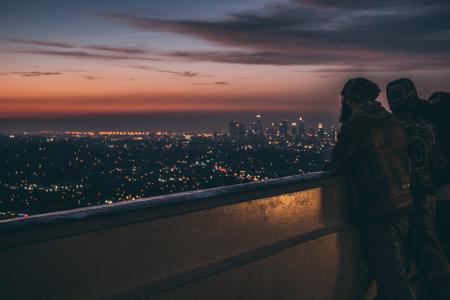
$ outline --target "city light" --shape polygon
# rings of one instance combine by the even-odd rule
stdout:
[[[95,205],[111,204],[120,201],[131,201],[144,197],[268,179],[321,170],[335,142],[336,127],[332,126],[328,132],[323,123],[316,124],[307,133],[302,117],[292,123],[287,120],[269,123],[269,127],[264,127],[264,118],[258,113],[249,128],[240,120],[229,121],[228,132],[188,132],[182,133],[159,131],[127,131],[123,130],[101,131],[78,131],[26,133],[15,133],[0,135],[0,167],[4,170],[0,175],[0,218],[23,217],[38,213]]]

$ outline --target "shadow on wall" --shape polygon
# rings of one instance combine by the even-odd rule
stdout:
[[[372,299],[376,294],[376,288],[373,281],[370,276],[367,261],[366,263],[360,244],[359,231],[356,227],[347,231],[337,233],[336,246],[337,251],[336,268],[337,272],[334,293],[334,300],[345,299]],[[337,191],[335,186],[320,187],[321,199],[325,200],[321,202],[321,219],[322,223],[326,224],[336,219],[336,215],[348,216],[350,209],[351,199],[339,199],[339,201],[327,201],[326,199],[334,199],[343,195],[350,195],[351,193],[347,192],[343,193]],[[344,289],[341,287],[347,287],[352,285],[356,289]],[[339,203],[347,203],[347,207],[337,204]],[[347,185],[344,189],[348,190]],[[358,290],[356,287],[360,287]]]

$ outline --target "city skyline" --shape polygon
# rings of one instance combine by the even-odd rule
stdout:
[[[448,10],[450,3],[440,0],[422,2],[405,0],[395,1],[378,1],[376,5],[351,1],[335,3],[324,0],[312,0],[190,1],[175,0],[167,1],[55,1],[8,0],[0,2],[0,52],[2,56],[2,70],[0,74],[0,126],[4,128],[29,129],[35,125],[44,129],[72,129],[89,125],[94,129],[108,129],[122,122],[124,127],[138,127],[133,123],[143,123],[143,128],[152,127],[162,130],[164,120],[178,123],[166,125],[193,130],[205,125],[212,129],[218,127],[233,114],[252,115],[256,113],[272,114],[274,119],[281,119],[287,112],[300,111],[304,116],[334,122],[338,113],[341,85],[350,77],[365,76],[377,82],[383,90],[387,81],[400,77],[411,77],[416,83],[421,97],[426,98],[435,91],[448,89],[450,70],[448,49],[450,44]],[[379,98],[384,101],[384,92]]]
[[[229,121],[238,121],[248,125],[249,131],[256,117],[259,116],[264,130],[268,129],[272,123],[278,123],[284,120],[295,122],[301,117],[307,125],[315,125],[321,123],[331,126],[336,124],[337,115],[332,116],[325,114],[309,114],[305,115],[294,112],[277,112],[255,113],[247,112],[213,113],[209,112],[200,115],[197,120],[193,114],[185,113],[174,113],[159,115],[155,115],[137,114],[125,117],[120,115],[112,116],[89,116],[67,117],[55,119],[29,119],[26,123],[23,118],[11,119],[7,121],[0,119],[0,132],[7,133],[11,132],[14,133],[27,132],[36,133],[42,131],[66,132],[67,131],[135,131],[156,132],[160,131],[184,133],[185,132],[194,132],[198,133],[205,132],[225,132],[229,130]],[[111,122],[115,123],[112,125],[108,124]],[[183,123],[182,120],[190,123]]]
[[[301,118],[290,124],[285,119],[269,125],[269,129],[264,128],[260,116],[255,116],[255,126],[248,128],[242,122],[230,121],[228,132],[203,134],[158,132],[43,132],[36,134],[0,134],[0,165],[4,171],[0,176],[0,220],[17,217],[27,217],[35,214],[138,199],[152,196],[269,179],[322,170],[335,142],[335,128],[325,129],[321,123],[305,128]]]

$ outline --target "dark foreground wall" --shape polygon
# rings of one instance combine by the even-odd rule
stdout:
[[[343,179],[322,173],[303,176],[295,176],[268,181],[151,198],[130,202],[38,216],[25,219],[0,222],[0,299],[269,299],[361,299],[367,287],[367,279],[361,258],[357,230],[350,225],[347,216],[348,195]]]

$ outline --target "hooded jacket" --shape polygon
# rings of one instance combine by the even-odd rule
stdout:
[[[433,178],[432,174],[433,158],[438,158],[435,152],[435,148],[436,144],[434,128],[426,119],[419,115],[414,113],[402,112],[397,115],[404,130],[407,140],[408,150],[412,168],[411,173],[411,186],[413,194],[415,193],[426,194],[432,194],[433,188]]]
[[[333,150],[330,165],[332,171],[345,171],[353,191],[352,209],[354,218],[362,222],[392,217],[407,213],[412,203],[410,192],[410,165],[408,155],[406,138],[398,120],[384,109],[378,101],[368,101],[358,105],[354,110],[350,118],[342,125],[338,140]]]

